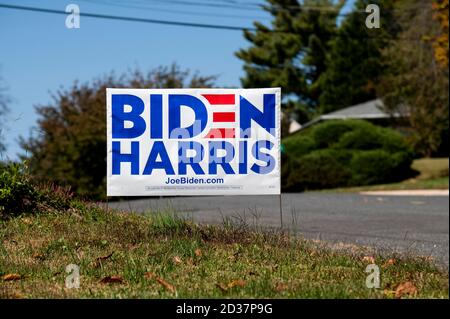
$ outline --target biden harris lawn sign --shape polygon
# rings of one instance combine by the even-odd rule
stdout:
[[[259,89],[123,89],[107,88],[107,196],[194,195],[223,195],[280,194],[280,107],[281,93],[279,88]]]

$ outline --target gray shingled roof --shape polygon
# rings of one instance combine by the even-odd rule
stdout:
[[[357,119],[368,119],[387,118],[391,116],[380,109],[383,107],[383,102],[379,99],[377,99],[345,108],[337,111],[333,112],[320,116],[321,119],[342,119],[346,118]]]
[[[326,114],[320,116],[311,121],[304,124],[302,126],[299,130],[301,130],[323,120],[340,119],[379,119],[393,117],[401,117],[400,113],[389,114],[383,111],[382,109],[384,105],[381,99],[374,100],[352,106],[333,112]]]

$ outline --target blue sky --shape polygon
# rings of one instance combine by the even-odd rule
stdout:
[[[176,62],[183,68],[187,68],[205,75],[218,75],[217,86],[240,86],[239,78],[243,75],[242,62],[233,55],[239,48],[248,46],[240,31],[233,31],[193,28],[108,20],[81,17],[81,29],[66,29],[65,24],[66,16],[44,13],[21,11],[0,8],[0,37],[2,45],[0,51],[0,75],[11,101],[6,126],[2,128],[7,148],[6,153],[0,155],[2,159],[16,159],[21,150],[17,142],[19,136],[28,137],[38,118],[34,110],[34,105],[45,104],[51,100],[51,93],[62,87],[68,87],[76,80],[84,82],[110,72],[122,73],[128,69],[138,67],[144,70]],[[268,15],[261,11],[221,7],[173,4],[171,1],[141,0],[122,1],[118,0],[56,0],[22,1],[0,0],[0,3],[64,10],[69,3],[78,4],[82,13],[84,12],[178,21],[243,26],[251,27],[253,20],[269,23]],[[219,0],[185,1],[188,2],[202,2],[221,5],[228,2]],[[349,0],[343,11],[349,11],[355,0]],[[264,0],[251,0],[250,3],[261,2]]]

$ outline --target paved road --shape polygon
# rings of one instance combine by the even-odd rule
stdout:
[[[386,196],[374,195],[312,193],[282,194],[283,220],[284,227],[297,230],[305,237],[334,242],[341,242],[374,247],[383,250],[431,256],[447,268],[449,264],[449,196]],[[162,211],[174,211],[188,216],[195,221],[206,223],[221,223],[224,218],[243,219],[253,225],[275,227],[280,227],[279,196],[212,196],[210,197],[178,197],[159,199],[132,200],[123,202],[110,203],[110,207],[137,212]]]

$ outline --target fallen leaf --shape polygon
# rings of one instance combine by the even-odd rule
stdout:
[[[99,282],[104,283],[123,283],[123,281],[122,277],[118,276],[106,276]]]
[[[32,222],[30,218],[24,218],[22,219],[23,223],[28,225],[32,224]]]
[[[276,291],[280,292],[285,290],[288,289],[288,285],[287,285],[283,283],[280,282],[276,284],[275,289]]]
[[[228,289],[229,288],[225,285],[221,283],[218,283],[215,285],[223,291],[227,291]]]
[[[196,249],[195,252],[195,256],[200,257],[202,256],[202,252],[201,249]]]
[[[166,281],[159,277],[155,277],[156,281],[166,289],[173,293],[175,293],[175,291],[176,291],[174,286],[170,284]]]
[[[173,258],[173,262],[176,264],[180,264],[182,263],[182,259],[178,256],[174,256]]]
[[[396,298],[400,298],[405,295],[409,295],[412,296],[417,294],[417,289],[415,285],[411,282],[408,281],[400,284],[399,284],[395,290],[395,296]]]
[[[144,275],[145,278],[149,279],[153,279],[155,276],[156,275],[152,272],[146,272]]]
[[[221,290],[226,291],[234,287],[242,287],[247,283],[243,280],[237,279],[239,280],[233,280],[226,285],[222,283],[218,283],[215,285],[221,289]]]
[[[19,274],[11,273],[13,274],[7,274],[2,276],[2,279],[5,281],[14,281],[22,279],[22,276]]]
[[[101,265],[102,261],[104,261],[108,259],[112,256],[114,252],[111,252],[109,255],[98,257],[95,262],[94,265],[95,268],[99,267]]]
[[[235,280],[231,281],[228,285],[228,288],[238,287],[242,287],[245,286],[246,282],[244,280],[238,279],[239,280]]]
[[[373,264],[375,263],[375,258],[371,256],[366,256],[362,258],[363,261]]]
[[[395,264],[395,259],[388,259],[384,264],[383,266],[390,266]]]

